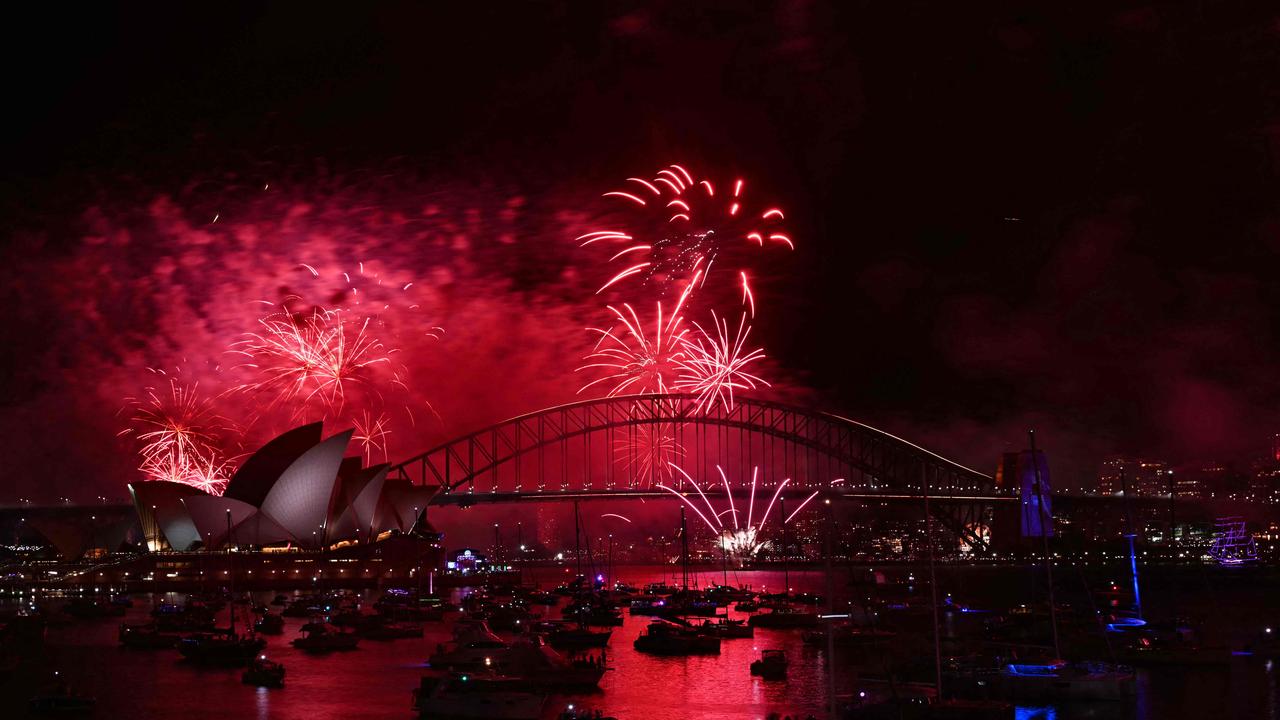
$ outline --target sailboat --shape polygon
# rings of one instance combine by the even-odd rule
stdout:
[[[1037,506],[1038,522],[1032,524],[1041,538],[1048,587],[1050,618],[1053,635],[1054,659],[1045,663],[1008,663],[1002,668],[1001,679],[1006,695],[1012,699],[1030,699],[1046,701],[1089,700],[1120,700],[1133,694],[1134,675],[1131,671],[1109,663],[1095,662],[1067,662],[1062,659],[1058,630],[1051,557],[1048,540],[1053,520],[1047,515],[1045,502],[1046,484],[1042,474],[1033,431],[1029,431],[1033,502]]]
[[[227,666],[245,666],[265,647],[267,641],[252,631],[242,635],[236,633],[235,602],[230,604],[230,621],[228,630],[200,633],[182,639],[177,648],[184,658],[201,665]],[[235,571],[231,556],[229,555],[231,594],[234,599]],[[231,513],[227,511],[228,538],[230,537]]]

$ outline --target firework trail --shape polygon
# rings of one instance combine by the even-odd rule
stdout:
[[[603,518],[614,518],[623,520],[629,524],[633,522],[625,516],[619,514],[613,513],[605,513],[600,516],[603,520]]]
[[[702,286],[711,278],[729,277],[741,290],[743,302],[754,316],[754,300],[747,266],[761,250],[776,247],[795,248],[790,236],[780,228],[785,215],[779,207],[753,208],[747,204],[746,182],[740,178],[722,186],[696,177],[680,165],[672,165],[658,172],[652,179],[628,178],[626,189],[603,193],[605,197],[618,200],[629,211],[627,222],[612,223],[608,229],[596,229],[575,238],[583,247],[600,243],[614,247],[607,262],[620,268],[596,293],[628,280],[659,285],[664,290],[673,283]]]
[[[685,456],[685,448],[674,436],[674,427],[669,423],[659,423],[655,425],[635,425],[627,436],[615,441],[616,462],[621,463],[630,474],[632,479],[645,487],[650,487],[656,482],[670,479],[672,464]]]
[[[762,349],[745,350],[751,327],[746,322],[746,313],[742,315],[735,334],[730,335],[727,320],[718,318],[712,310],[712,327],[715,331],[714,336],[695,322],[695,331],[684,338],[679,368],[679,374],[674,384],[676,391],[694,393],[699,397],[694,408],[699,413],[719,402],[726,411],[733,408],[735,390],[754,389],[761,385],[769,388],[769,383],[746,370],[749,365],[766,357]]]
[[[783,480],[776,488],[764,512],[758,520],[754,517],[755,498],[758,481],[758,467],[753,468],[746,522],[739,517],[740,512],[734,503],[730,484],[721,466],[717,465],[729,503],[729,508],[717,512],[702,488],[690,475],[677,465],[672,464],[672,468],[680,473],[695,489],[706,508],[706,513],[683,493],[661,483],[656,486],[673,495],[691,509],[718,538],[717,545],[727,553],[740,560],[749,558],[770,547],[770,543],[762,539],[764,527],[783,489],[790,483],[790,479]],[[815,491],[804,500],[781,524],[789,523],[819,492]],[[722,519],[726,514],[732,518],[732,527],[726,524]]]
[[[227,430],[225,421],[214,413],[209,402],[199,396],[197,385],[187,386],[172,378],[168,381],[168,392],[164,395],[149,387],[145,397],[126,401],[133,410],[130,421],[131,426],[120,432],[121,436],[132,435],[140,444],[140,470],[148,479],[183,483],[213,494],[221,494],[230,476],[230,468],[218,449],[219,433]]]

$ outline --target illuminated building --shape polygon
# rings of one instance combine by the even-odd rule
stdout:
[[[1120,458],[1114,458],[1104,461],[1097,482],[1099,495],[1120,495],[1126,489],[1135,496],[1153,497],[1158,496],[1168,496],[1176,487],[1172,486],[1174,471],[1165,462],[1151,460]]]
[[[198,546],[208,549],[227,545],[261,547],[280,545],[314,549],[375,539],[391,531],[408,532],[417,522],[436,488],[411,485],[407,480],[387,479],[388,465],[362,468],[359,458],[343,458],[353,431],[343,432],[321,441],[321,423],[316,423],[293,429],[263,446],[240,467],[221,496],[209,495],[193,487],[165,481],[138,482],[129,486],[149,550],[186,551]]]

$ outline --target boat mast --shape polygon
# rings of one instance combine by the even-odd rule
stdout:
[[[1040,521],[1039,526],[1043,549],[1048,588],[1050,618],[1055,652],[1055,659],[1061,659],[1061,653],[1058,628],[1056,617],[1056,607],[1052,566],[1052,559],[1050,555],[1048,536],[1052,521],[1050,517],[1046,517],[1042,479],[1035,442],[1034,430],[1028,430],[1030,453],[1034,476],[1034,484],[1033,488],[1037,497],[1037,510]]]
[[[581,556],[579,506],[579,501],[575,499],[574,504],[575,538],[575,573],[576,577],[581,577]]]
[[[787,517],[784,496],[779,496],[780,506],[780,517],[785,518],[782,527],[782,560],[784,576],[784,590],[783,594],[785,598],[789,598],[790,594],[787,554],[787,529],[785,521]]]
[[[835,612],[832,564],[834,523],[833,509],[830,496],[823,500],[827,510],[824,556],[825,576],[825,604],[827,609],[826,638],[826,645],[828,664],[828,678],[829,710],[831,719],[839,716],[836,693],[834,632]]]
[[[682,590],[688,591],[688,543],[686,517],[683,503],[680,508],[682,553],[681,557],[682,571]]]
[[[938,613],[938,600],[932,516],[930,509],[930,487],[928,477],[928,467],[922,462],[922,485],[924,496],[924,510],[926,522],[926,542],[928,550],[932,613],[933,639],[935,662],[935,686],[936,698],[938,702],[942,702],[942,685],[940,635],[940,629]]]
[[[230,508],[226,512],[228,565],[230,572],[230,593],[231,597],[230,610],[230,619],[229,628],[231,637],[235,638],[235,593],[234,589],[235,581],[235,571],[231,547],[231,536],[232,514]]]

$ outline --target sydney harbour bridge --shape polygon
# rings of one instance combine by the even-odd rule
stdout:
[[[739,509],[777,495],[784,508],[815,500],[848,503],[916,503],[976,551],[987,551],[989,538],[981,529],[990,527],[996,504],[1016,502],[1017,496],[998,487],[994,477],[959,464],[901,438],[841,416],[768,401],[739,398],[733,404],[700,403],[698,395],[648,394],[585,400],[526,414],[448,441],[393,467],[390,476],[440,488],[429,504],[465,506],[496,503],[672,498],[673,492],[698,499],[710,510],[713,499]]]

